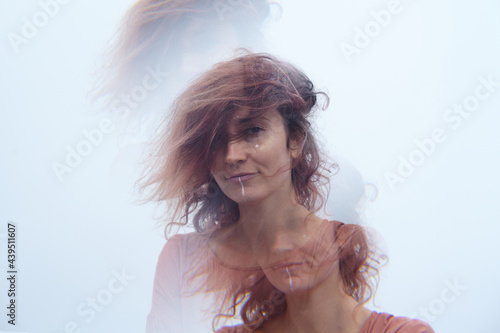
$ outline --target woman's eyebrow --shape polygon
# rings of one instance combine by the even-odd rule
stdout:
[[[246,125],[246,124],[261,120],[263,120],[267,122],[269,122],[269,120],[267,117],[263,116],[258,116],[260,117],[248,117],[242,118],[238,120],[238,125]]]

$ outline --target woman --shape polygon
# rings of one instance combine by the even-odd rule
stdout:
[[[192,297],[199,294],[210,295],[214,330],[222,318],[235,318],[238,310],[244,325],[223,329],[219,332],[393,332],[432,332],[431,328],[423,322],[371,312],[362,306],[371,296],[381,256],[373,251],[362,227],[323,219],[314,214],[322,207],[328,178],[328,165],[319,152],[309,120],[317,104],[318,93],[309,79],[295,67],[270,55],[248,53],[218,64],[196,80],[174,103],[170,121],[166,122],[158,138],[158,145],[144,180],[143,189],[151,188],[149,198],[165,204],[171,221],[170,225],[193,225],[197,232],[177,235],[168,240],[159,258],[154,285],[153,302],[147,325],[147,332],[192,332],[189,324],[193,311]]]

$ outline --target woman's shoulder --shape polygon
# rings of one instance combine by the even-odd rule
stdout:
[[[197,257],[193,254],[198,254],[205,253],[205,251],[200,251],[200,247],[203,246],[203,239],[195,232],[190,233],[176,234],[168,238],[162,248],[158,258],[157,273],[168,270],[169,271],[176,271],[178,274],[180,268],[185,268]]]
[[[187,233],[179,233],[169,237],[163,247],[162,252],[181,251],[187,250],[206,243],[206,237],[198,232],[191,232]]]
[[[387,313],[380,313],[373,311],[369,318],[359,333],[430,333],[434,333],[434,331],[429,324],[421,320],[395,316]]]

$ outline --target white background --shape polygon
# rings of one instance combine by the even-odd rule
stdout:
[[[264,29],[266,49],[300,66],[320,89],[328,90],[332,102],[328,110],[319,114],[317,123],[326,149],[339,159],[341,170],[332,199],[338,207],[350,185],[366,184],[367,192],[360,202],[365,223],[378,231],[390,260],[382,272],[374,310],[427,319],[437,332],[499,332],[499,252],[500,146],[498,130],[500,122],[500,84],[457,126],[443,118],[453,105],[471,99],[482,77],[500,83],[500,2],[495,0],[467,1],[401,0],[389,23],[371,36],[368,43],[349,58],[342,51],[343,42],[355,46],[356,29],[366,29],[375,21],[371,13],[387,9],[389,1],[283,1]],[[127,167],[116,166],[120,131],[105,135],[102,143],[60,182],[52,167],[53,161],[64,162],[68,146],[74,147],[85,138],[81,131],[94,129],[105,114],[95,113],[85,95],[92,87],[97,61],[131,1],[70,1],[16,53],[8,38],[9,32],[20,33],[24,17],[29,18],[41,10],[38,1],[3,1],[0,5],[0,109],[0,260],[3,277],[7,269],[6,232],[9,220],[17,224],[18,264],[17,326],[6,324],[7,283],[0,283],[0,330],[26,332],[63,332],[72,321],[83,332],[143,332],[149,308],[156,260],[164,241],[161,229],[154,229],[153,207],[131,204],[135,159],[131,158]],[[94,316],[77,314],[77,309],[108,288],[110,281],[124,270],[130,278]],[[413,170],[392,187],[386,179],[387,171],[397,174],[401,160],[425,156]],[[419,153],[416,141],[428,140],[438,127],[447,138],[426,155]],[[449,284],[459,285],[459,289],[450,289]]]

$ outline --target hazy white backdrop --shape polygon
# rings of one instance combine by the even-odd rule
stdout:
[[[382,270],[375,310],[425,319],[439,332],[500,332],[498,318],[500,291],[500,241],[500,175],[500,4],[498,0],[461,1],[441,0],[312,1],[282,0],[264,28],[266,49],[300,66],[320,88],[328,91],[332,100],[329,109],[318,116],[318,128],[329,152],[340,160],[340,173],[332,201],[341,203],[350,183],[364,186],[366,193],[360,202],[364,223],[376,229],[383,238],[390,263]],[[20,34],[26,18],[31,20],[49,0],[1,1],[0,6],[0,109],[0,265],[1,269],[0,298],[0,330],[10,332],[143,332],[150,306],[154,271],[159,252],[165,241],[160,229],[154,229],[153,207],[131,204],[135,159],[129,159],[127,168],[116,167],[120,130],[105,134],[101,143],[60,181],[54,171],[53,162],[64,163],[68,150],[85,139],[83,131],[92,131],[106,115],[94,112],[85,95],[92,87],[96,63],[125,11],[135,1],[62,1],[58,12],[40,29],[16,48],[11,44],[12,33]],[[17,310],[16,327],[7,323],[7,224],[11,221],[17,225]],[[381,10],[392,14],[382,18]]]

